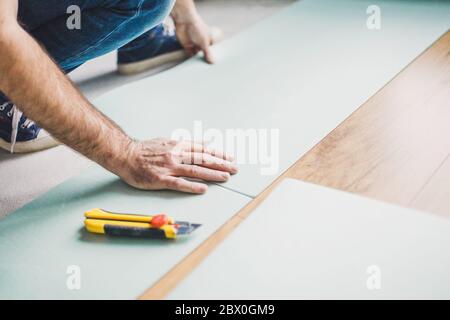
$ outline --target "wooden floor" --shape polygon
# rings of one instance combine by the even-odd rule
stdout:
[[[450,216],[450,180],[447,178],[447,189],[441,182],[440,176],[446,175],[450,179],[449,163],[450,145],[450,31],[445,36],[401,73],[300,160],[291,171],[291,176],[307,181],[418,209],[434,208],[436,213]]]
[[[286,177],[295,178],[377,199],[450,217],[450,31],[449,31],[413,62],[305,155],[295,164],[194,251],[171,270],[157,283],[142,295],[140,299],[162,299],[191,271],[265,199],[279,182]]]

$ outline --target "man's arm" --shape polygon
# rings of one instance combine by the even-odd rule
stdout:
[[[227,160],[226,156],[204,148],[198,144],[157,139],[142,142],[134,141],[114,123],[89,103],[31,36],[20,27],[17,21],[17,0],[0,0],[0,88],[27,116],[49,132],[57,139],[116,174],[135,187],[143,189],[173,189],[187,192],[202,193],[207,189],[205,184],[187,181],[178,177],[183,176],[215,181],[226,181],[229,174],[237,171],[236,167]],[[194,158],[197,165],[192,165]]]

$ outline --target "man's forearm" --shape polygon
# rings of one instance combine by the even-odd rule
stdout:
[[[0,89],[31,119],[51,133],[54,137],[110,170],[115,171],[120,161],[125,161],[127,148],[132,141],[121,129],[89,103],[44,51],[17,23],[3,24],[0,30]]]

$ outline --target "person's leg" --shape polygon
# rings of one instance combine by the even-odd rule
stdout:
[[[119,48],[162,22],[170,12],[175,0],[23,0],[19,1],[19,21],[24,27],[36,40],[40,42],[57,64],[66,72],[70,71],[89,60]],[[0,147],[10,150],[13,137],[17,137],[16,152],[24,152],[40,150],[57,145],[53,140],[34,123],[19,113],[17,108],[0,91]],[[67,26],[67,8],[72,5],[78,5],[81,10],[81,29],[70,30]],[[19,128],[15,133],[13,128]]]
[[[29,31],[45,48],[53,59],[66,71],[77,67],[87,61],[119,48],[161,23],[170,12],[175,0],[47,0],[43,1],[29,0],[22,0],[21,4],[20,19],[25,26],[29,25]],[[66,12],[67,8],[72,5],[78,5],[81,10],[81,30],[68,30],[67,25],[67,20],[69,16]],[[36,22],[41,14],[48,19],[44,24]],[[49,13],[45,14],[42,7],[51,8]],[[60,13],[58,16],[55,11]]]

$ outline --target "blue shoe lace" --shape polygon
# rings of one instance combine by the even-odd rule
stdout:
[[[12,126],[11,135],[11,143],[10,152],[13,153],[17,138],[19,128],[19,124],[23,114],[16,105],[11,102],[6,102],[0,105],[0,111],[4,111],[7,109],[6,108],[10,107],[9,111],[5,112],[7,116],[12,119],[11,122],[12,120],[11,128]],[[26,120],[22,123],[20,127],[23,129],[25,129],[29,128],[35,124],[33,120],[28,119],[24,119]]]

